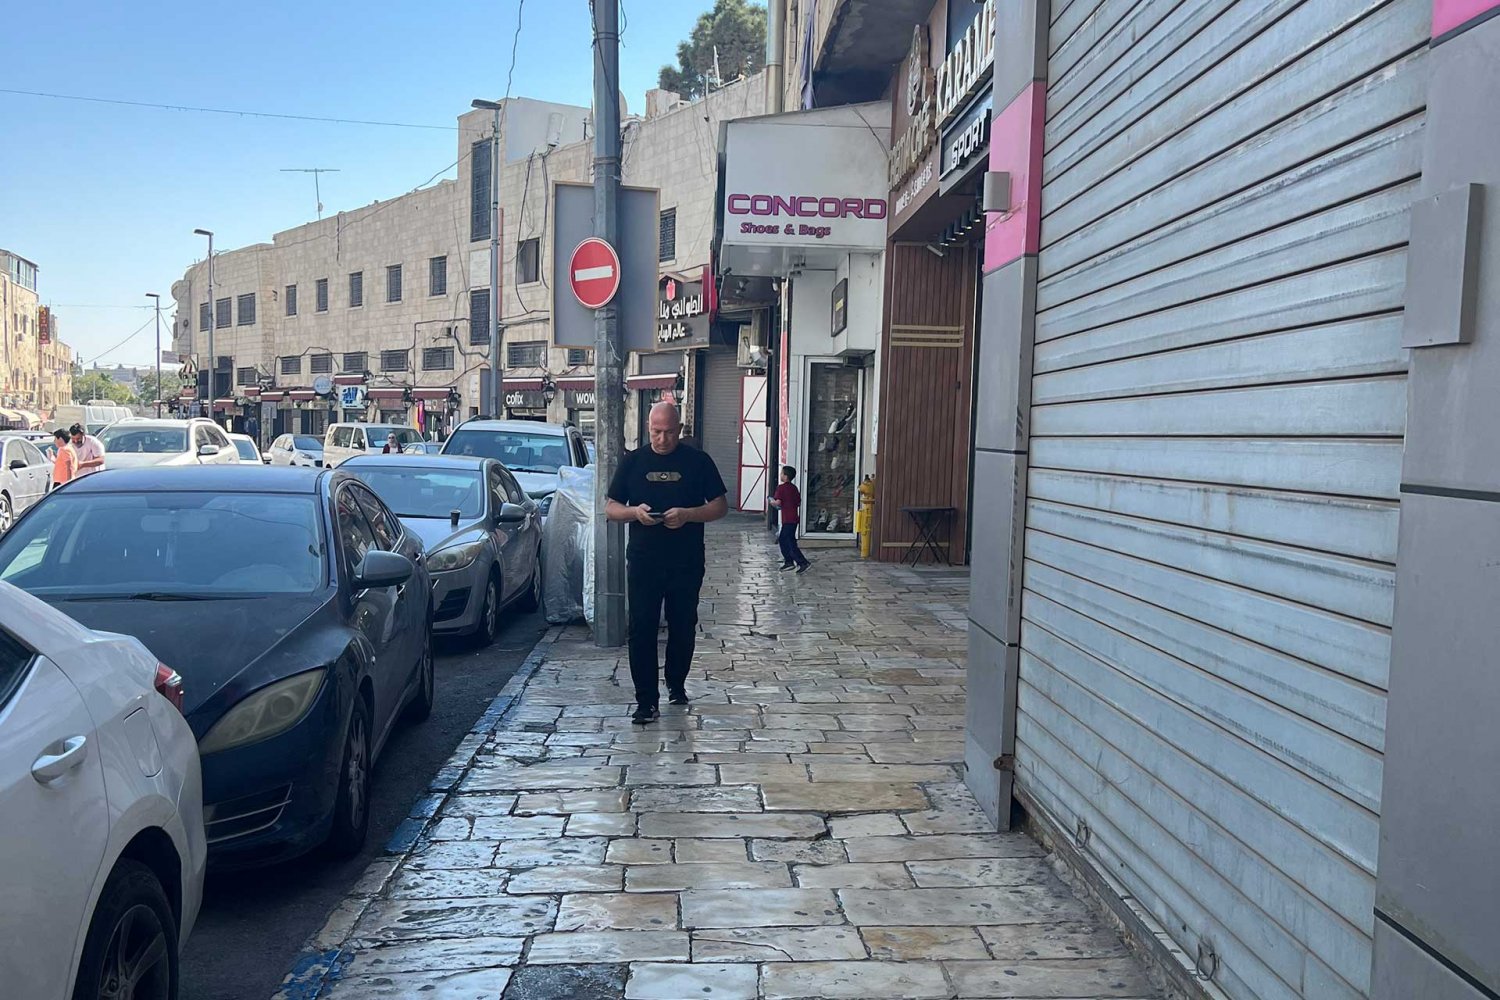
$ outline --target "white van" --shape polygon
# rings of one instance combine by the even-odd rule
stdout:
[[[323,454],[323,463],[326,468],[334,468],[355,455],[380,454],[390,436],[395,435],[398,446],[396,450],[398,454],[408,445],[422,441],[421,433],[411,426],[356,423],[332,424],[325,435]]]
[[[119,420],[134,416],[132,410],[106,400],[91,400],[86,404],[78,404],[59,406],[49,422],[50,428],[67,430],[76,423],[84,426],[89,434],[96,435],[106,426]]]

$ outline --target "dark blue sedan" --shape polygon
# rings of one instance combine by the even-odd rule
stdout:
[[[258,864],[289,858],[324,843],[336,855],[356,854],[367,837],[371,767],[400,717],[424,718],[431,712],[434,691],[429,578],[419,541],[362,482],[342,473],[290,468],[207,466],[200,468],[116,470],[74,481],[33,506],[0,541],[0,578],[50,603],[88,627],[135,636],[184,678],[186,717],[200,744],[209,857],[221,866]]]

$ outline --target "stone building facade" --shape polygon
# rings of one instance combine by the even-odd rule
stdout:
[[[9,251],[0,250],[0,426],[36,425],[59,404],[71,402],[73,351],[58,340],[58,319],[55,313],[42,305],[38,292],[38,268],[36,264]]]

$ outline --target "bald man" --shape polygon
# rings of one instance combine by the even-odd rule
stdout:
[[[632,722],[644,726],[659,719],[659,695],[657,637],[658,626],[664,605],[668,634],[664,672],[671,704],[688,705],[685,687],[694,651],[697,610],[705,566],[704,524],[723,518],[727,512],[727,489],[711,457],[681,442],[682,422],[675,404],[657,403],[649,414],[650,445],[626,454],[609,486],[606,513],[611,521],[630,522],[627,569],[630,628],[629,658],[636,699]]]

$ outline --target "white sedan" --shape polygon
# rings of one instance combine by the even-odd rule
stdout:
[[[0,535],[8,530],[17,518],[47,493],[51,478],[51,463],[33,443],[18,436],[0,436]]]
[[[181,679],[132,638],[92,631],[8,584],[0,583],[0,859],[0,979],[3,995],[32,1000],[175,997],[179,950],[194,924],[201,900],[206,852],[197,743],[181,714]]]

